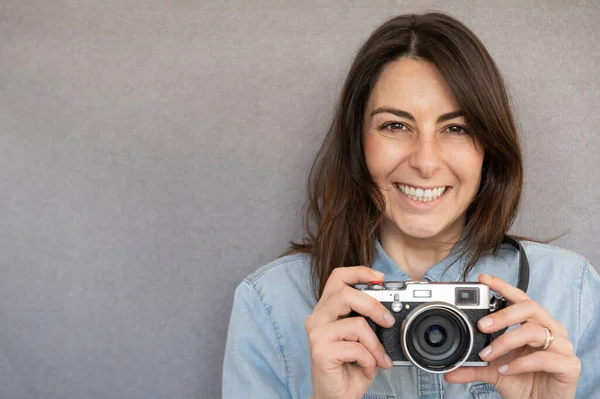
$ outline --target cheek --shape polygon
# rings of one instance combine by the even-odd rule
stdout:
[[[390,143],[383,138],[371,133],[367,135],[364,141],[364,146],[365,160],[370,173],[376,181],[386,180],[384,179],[395,170],[403,157],[401,146],[390,145]]]
[[[365,162],[370,173],[374,176],[377,168],[376,155],[375,157],[376,152],[373,141],[367,134],[363,141],[363,148],[364,152]]]
[[[371,134],[367,134],[364,141],[364,147],[365,161],[368,169],[373,179],[377,182],[381,180],[384,174],[385,164],[381,155],[382,147],[380,143],[375,136]]]
[[[450,163],[459,179],[468,184],[479,188],[479,184],[481,177],[481,171],[483,163],[483,154],[474,147],[470,148],[454,148],[450,156]]]

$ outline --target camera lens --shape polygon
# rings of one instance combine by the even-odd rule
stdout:
[[[471,352],[473,339],[471,327],[467,318],[461,310],[449,304],[436,302],[419,305],[404,321],[402,339],[403,349],[407,358],[419,367],[429,372],[442,373],[450,371],[456,368],[466,360]]]
[[[442,346],[445,342],[447,338],[447,334],[445,329],[441,326],[437,325],[433,325],[426,328],[425,334],[425,339],[427,344],[433,347],[438,347]]]

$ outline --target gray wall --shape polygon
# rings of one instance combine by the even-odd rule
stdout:
[[[524,198],[516,232],[544,238],[570,231],[558,244],[582,253],[600,267],[600,170],[598,134],[600,123],[600,3],[596,1],[533,2],[529,1],[292,1],[86,0],[0,0],[0,364],[0,398],[217,398],[220,394],[220,370],[232,294],[243,277],[284,250],[289,239],[301,237],[300,219],[307,170],[327,126],[334,102],[354,52],[376,25],[391,15],[409,11],[447,10],[465,21],[488,46],[506,76],[524,138],[527,171]]]

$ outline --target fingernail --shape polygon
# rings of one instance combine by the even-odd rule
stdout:
[[[486,328],[492,325],[493,323],[493,319],[490,317],[485,317],[478,322],[480,327],[482,328]]]
[[[490,346],[488,346],[482,350],[479,354],[480,357],[482,358],[487,356],[491,353],[492,349],[492,347]]]
[[[498,372],[502,374],[507,372],[508,368],[509,370],[509,366],[510,365],[507,364],[503,365],[498,368]]]
[[[384,276],[384,273],[374,270],[372,270],[372,273],[377,280],[383,280]]]
[[[384,314],[384,318],[387,324],[391,326],[395,324],[395,319],[393,315],[388,311],[385,311]]]
[[[388,367],[392,367],[392,361],[388,354],[385,354],[384,359],[385,362]]]

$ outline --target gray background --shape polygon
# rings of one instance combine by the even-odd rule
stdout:
[[[543,239],[569,231],[557,244],[581,253],[600,267],[600,171],[598,135],[600,124],[600,1],[406,1],[324,1],[54,0],[0,0],[0,344],[0,398],[219,398],[221,363],[233,290],[243,277],[285,250],[288,240],[302,236],[300,220],[307,171],[327,127],[334,102],[355,51],[377,25],[391,15],[411,11],[446,10],[465,21],[485,42],[505,75],[522,132],[526,154],[525,194],[515,232]]]

